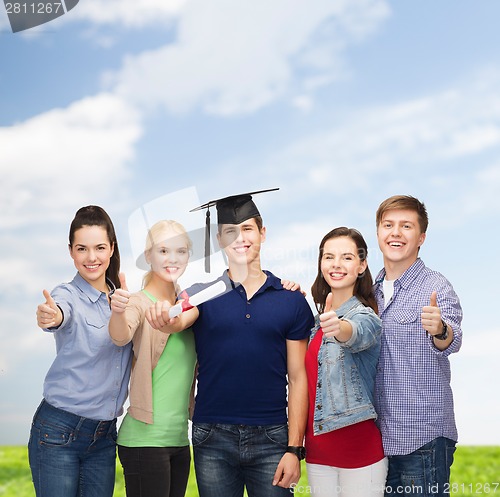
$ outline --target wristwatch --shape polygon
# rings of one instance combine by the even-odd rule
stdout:
[[[305,447],[301,446],[288,446],[286,452],[294,454],[298,457],[299,461],[303,460],[306,456],[306,452]]]
[[[442,320],[443,330],[441,334],[434,335],[433,338],[434,338],[438,340],[446,340],[448,337],[448,332],[449,328],[447,324],[443,321]]]

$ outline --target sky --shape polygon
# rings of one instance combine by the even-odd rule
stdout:
[[[202,227],[203,218],[187,212],[200,203],[237,193],[279,187],[279,191],[255,197],[268,231],[262,255],[263,266],[281,277],[299,282],[309,295],[316,269],[317,248],[324,233],[343,225],[359,229],[367,239],[372,275],[383,266],[376,239],[375,212],[381,201],[394,194],[414,195],[426,204],[431,222],[420,256],[428,266],[445,274],[459,295],[464,313],[462,350],[450,358],[459,441],[463,445],[500,444],[498,387],[500,328],[492,308],[499,295],[497,261],[491,258],[500,241],[500,198],[500,3],[492,0],[392,0],[143,0],[81,0],[73,9],[52,22],[13,34],[4,8],[0,9],[0,445],[27,443],[32,415],[41,399],[43,380],[56,352],[53,338],[36,327],[35,307],[42,301],[42,290],[72,279],[75,270],[67,250],[69,224],[81,205],[102,205],[114,221],[125,273],[131,290],[140,290],[142,272],[134,265],[140,231],[132,221],[149,209],[193,227]],[[193,277],[205,278],[201,268]]]

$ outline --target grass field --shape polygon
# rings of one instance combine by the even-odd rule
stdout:
[[[450,495],[458,497],[500,497],[500,447],[494,446],[481,447],[477,446],[458,446],[455,457],[450,486]],[[0,448],[0,497],[30,497],[34,496],[27,459],[27,448],[5,446]],[[123,480],[121,469],[118,464],[114,497],[125,497]],[[186,497],[197,497],[197,492],[194,472],[192,470]],[[303,467],[303,475],[296,492],[297,495],[309,495],[307,488],[307,479]]]

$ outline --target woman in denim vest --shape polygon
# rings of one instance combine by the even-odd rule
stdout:
[[[383,495],[388,463],[384,456],[380,432],[374,423],[377,415],[373,406],[374,381],[380,346],[381,322],[376,313],[376,305],[372,291],[372,279],[367,262],[367,246],[362,236],[357,230],[341,227],[329,232],[322,240],[319,248],[318,273],[312,288],[312,295],[319,313],[311,337],[306,358],[306,366],[309,390],[309,415],[306,433],[306,459],[309,483],[312,494],[317,496],[372,497]]]

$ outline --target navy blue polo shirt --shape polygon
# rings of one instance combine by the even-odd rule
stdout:
[[[198,361],[198,384],[193,421],[199,423],[262,425],[283,424],[287,422],[287,356],[286,341],[308,339],[315,321],[309,305],[301,293],[285,290],[276,276],[266,270],[267,280],[254,296],[248,301],[244,287],[231,281],[226,272],[216,281],[224,280],[228,288],[227,293],[198,306],[199,317],[193,327]],[[188,295],[193,295],[210,284],[197,284],[187,290]]]

